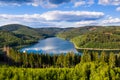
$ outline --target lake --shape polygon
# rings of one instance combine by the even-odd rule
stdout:
[[[42,39],[44,40],[39,40],[39,42],[38,43],[25,48],[23,48],[19,51],[30,53],[40,53],[38,54],[42,53],[55,54],[66,53],[71,52],[78,53],[73,44],[73,43],[70,42],[66,40],[62,40],[62,39],[55,37],[51,37],[53,38]]]

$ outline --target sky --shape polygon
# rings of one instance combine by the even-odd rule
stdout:
[[[45,27],[64,27],[64,28],[68,27],[72,27],[91,26],[107,26],[120,25],[120,0],[0,0],[0,26],[10,24],[21,24],[36,28]]]

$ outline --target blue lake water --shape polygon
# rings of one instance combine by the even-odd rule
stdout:
[[[73,44],[74,43],[68,42],[70,41],[63,40],[59,38],[55,37],[51,37],[53,38],[42,39],[44,40],[39,40],[39,42],[38,43],[25,48],[23,48],[19,51],[30,53],[40,53],[38,54],[42,53],[46,53],[51,54],[49,53],[56,54],[64,53],[71,52],[78,53]]]

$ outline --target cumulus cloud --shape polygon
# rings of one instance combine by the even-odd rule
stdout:
[[[16,7],[16,5],[19,6],[22,4],[27,4],[33,2],[32,0],[0,0],[0,6],[15,5]]]
[[[26,5],[39,6],[50,8],[54,8],[61,4],[70,3],[71,1],[74,5],[74,7],[77,7],[83,5],[90,5],[94,3],[94,0],[0,0],[0,6],[5,6],[12,5],[17,6]]]
[[[95,3],[95,0],[0,0],[0,6],[5,6],[12,5],[16,6],[17,5],[18,6],[25,5],[40,6],[49,8],[53,8],[56,7],[61,4],[70,3],[74,4],[74,7],[78,7],[82,5],[87,5],[85,6],[91,5]],[[98,0],[98,4],[103,5],[120,5],[120,0]]]
[[[41,16],[40,14],[34,14],[30,15],[26,14],[20,15],[12,15],[4,14],[0,14],[0,18],[6,20],[11,20],[15,21],[13,20],[18,21],[23,21],[28,22],[39,21],[43,20],[42,21],[44,20]]]
[[[95,12],[81,11],[51,11],[47,12],[41,15],[41,17],[47,20],[52,21],[65,21],[72,22],[86,20],[96,20],[101,18],[105,15],[104,14],[103,12]]]
[[[0,24],[4,24],[9,23],[7,24],[14,23],[18,23],[33,26],[38,26],[39,24],[39,28],[41,26],[62,26],[66,25],[67,26],[76,24],[76,22],[79,22],[79,24],[86,24],[88,21],[88,23],[92,23],[92,21],[102,19],[100,18],[104,17],[104,13],[100,12],[96,12],[82,11],[48,11],[50,12],[46,12],[41,14],[30,14],[32,15],[28,14],[16,15],[4,14],[0,14],[1,21]],[[81,21],[87,21],[83,23]],[[62,24],[64,25],[61,25]]]
[[[57,5],[65,3],[71,2],[71,0],[0,0],[0,6],[14,5],[14,6],[18,5],[19,6],[25,4],[26,5],[39,6],[51,8],[52,7],[57,7]]]
[[[117,6],[116,11],[120,11],[120,7],[118,7]]]
[[[16,15],[2,14],[0,14],[0,16],[1,20],[0,25],[11,24],[22,24],[34,27],[46,26],[50,27],[48,26],[55,26],[51,21],[51,23],[46,21],[44,21],[46,20],[42,18],[40,14],[36,14],[28,15],[30,14]]]
[[[99,0],[99,4],[104,5],[120,5],[120,0]]]
[[[96,24],[96,21],[79,21],[81,22],[76,22],[76,25],[83,25],[81,26],[88,25],[92,25]]]
[[[94,4],[94,0],[78,0],[80,1],[75,1],[74,6],[74,7],[78,7],[84,5],[90,5]]]
[[[75,2],[74,7],[79,7],[77,6],[85,5],[87,3],[84,1],[77,1],[79,2]]]
[[[104,13],[100,12],[95,12],[81,11],[48,11],[50,12],[46,12],[42,14],[36,14],[28,15],[30,14],[16,15],[12,15],[4,14],[0,14],[1,19],[7,20],[11,20],[15,21],[13,20],[17,21],[16,20],[20,21],[21,20],[22,21],[29,22],[33,22],[36,21],[34,22],[38,21],[36,22],[42,21],[53,21],[57,22],[60,21],[58,22],[62,21],[73,22],[85,20],[96,20],[102,18],[104,15]]]
[[[120,22],[120,18],[115,18],[109,17],[109,18],[102,21],[103,24],[119,24]]]

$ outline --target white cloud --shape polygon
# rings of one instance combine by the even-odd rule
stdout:
[[[7,24],[13,23],[17,23],[33,26],[53,26],[51,25],[56,26],[67,26],[72,25],[70,26],[74,25],[72,26],[76,25],[76,22],[81,22],[80,24],[82,24],[82,22],[80,21],[86,21],[87,24],[87,20],[90,24],[91,20],[95,21],[93,20],[98,20],[102,18],[103,16],[104,18],[104,13],[100,12],[96,12],[82,11],[48,11],[50,12],[46,12],[42,14],[30,14],[32,15],[28,14],[16,15],[4,14],[0,14],[0,18],[1,18],[0,24],[4,24],[9,23]]]
[[[96,24],[96,21],[79,21],[81,22],[76,22],[76,25],[82,26],[87,25],[91,25]]]
[[[30,14],[16,15],[2,14],[0,14],[0,18],[6,20],[16,20],[14,21],[18,20],[19,22],[19,20],[28,22],[39,21],[64,21],[73,22],[85,20],[93,20],[102,18],[104,15],[104,13],[102,12],[96,12],[82,11],[48,11],[50,12],[46,12],[42,14],[36,14],[28,15]]]
[[[102,5],[120,5],[120,0],[99,0],[99,2],[98,3]]]
[[[103,24],[120,24],[120,18],[115,18],[109,17],[109,18],[102,21]]]
[[[94,4],[94,0],[90,0],[86,3],[90,5]]]
[[[53,26],[51,25],[55,26],[52,22],[50,23],[46,21],[46,20],[42,18],[40,14],[36,14],[28,15],[30,14],[16,15],[2,14],[0,14],[1,22],[0,20],[0,25],[11,24],[18,24],[16,23],[21,24],[22,24],[34,27],[47,26]]]
[[[47,8],[55,8],[60,5],[62,4],[73,3],[75,8],[76,7],[83,5],[88,5],[86,6],[94,4],[94,0],[0,0],[0,6],[9,6],[11,5],[15,6],[28,5],[37,6],[41,6]]]
[[[4,14],[0,14],[0,18],[5,20],[18,21],[32,22],[35,21],[41,21],[42,20],[43,21],[44,20],[41,16],[40,14],[34,14],[30,15],[26,14],[20,15],[12,15]]]
[[[27,5],[31,5],[36,7],[37,6],[41,6],[47,8],[54,8],[61,4],[66,3],[68,3],[72,1],[70,0],[0,0],[0,6],[12,6],[10,5],[15,6]]]
[[[99,4],[100,4],[104,5],[109,4],[109,0],[99,0]]]
[[[85,1],[77,1],[79,2],[75,2],[74,7],[76,7],[81,6],[86,4]]]
[[[104,15],[104,13],[102,12],[96,12],[82,11],[51,11],[47,12],[41,15],[41,17],[47,20],[52,21],[64,21],[73,22],[85,20],[94,20],[102,18]]]
[[[117,6],[116,11],[120,11],[120,7],[118,7]]]
[[[34,0],[32,4],[31,2],[30,5],[35,6],[41,6],[47,8],[56,8],[58,5],[50,3],[49,0]]]
[[[77,7],[85,5],[85,6],[88,5],[86,6],[94,4],[94,0],[78,0],[80,1],[75,1],[74,3],[74,7]]]

